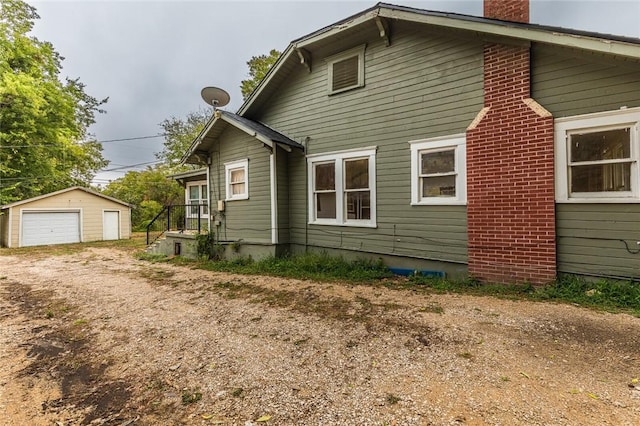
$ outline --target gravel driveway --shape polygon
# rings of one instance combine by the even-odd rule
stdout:
[[[135,260],[128,251],[90,246],[78,253],[65,255],[25,254],[0,256],[0,425],[171,425],[175,424],[214,425],[640,425],[640,385],[634,386],[640,374],[640,319],[628,315],[600,313],[568,305],[537,303],[394,289],[392,285],[356,285],[225,274]]]

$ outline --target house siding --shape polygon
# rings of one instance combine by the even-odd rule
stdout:
[[[6,213],[11,208],[11,247],[18,247],[20,240],[21,214],[22,210],[76,210],[81,209],[82,236],[82,242],[99,241],[103,239],[103,210],[120,212],[120,239],[127,239],[131,237],[130,208],[121,204],[77,189],[15,206],[5,210]]]
[[[287,152],[281,149],[276,149],[276,156],[277,188],[277,204],[278,214],[277,218],[278,232],[278,244],[288,244],[290,240],[289,217],[289,177],[288,166],[289,160]]]
[[[216,176],[218,184],[215,188],[218,192],[222,201],[226,199],[225,163],[238,160],[248,159],[249,196],[247,200],[225,201],[225,209],[222,214],[218,213],[217,219],[221,220],[221,225],[217,232],[219,239],[229,241],[242,240],[246,242],[265,243],[271,243],[270,165],[269,160],[269,154],[259,141],[243,132],[229,126],[221,135],[220,140],[225,142],[219,145],[218,151],[213,153],[212,176]]]
[[[637,279],[640,275],[640,254],[636,242],[640,240],[640,204],[557,204],[558,271],[562,273],[583,274]]]
[[[557,118],[618,109],[624,106],[631,108],[640,106],[640,64],[636,63],[584,54],[571,50],[538,45],[533,48],[532,81],[533,96]],[[625,240],[631,251],[637,250],[636,241],[640,240],[640,204],[584,203],[575,204],[557,203],[556,210],[558,272],[632,278],[638,279],[640,275],[640,254],[633,254],[628,251],[623,240]]]
[[[409,141],[464,132],[482,105],[482,44],[478,41],[456,40],[446,35],[424,31],[424,27],[399,22],[394,28],[392,45],[387,48],[372,27],[365,53],[365,87],[332,96],[327,95],[327,67],[322,55],[314,55],[312,73],[308,72],[301,66],[293,72],[285,86],[268,101],[269,107],[262,116],[250,117],[264,122],[302,143],[306,140],[307,155],[375,146],[377,175],[377,228],[366,228],[308,225],[307,207],[306,163],[289,158],[291,243],[295,244],[346,249],[377,253],[402,255],[460,263],[467,261],[466,206],[410,206],[410,156]],[[351,45],[334,45],[327,55],[359,45],[355,39]]]
[[[570,49],[538,45],[534,45],[532,49],[532,96],[557,118],[618,109],[624,106],[631,108],[640,106],[640,64],[608,57],[607,58],[578,52]]]

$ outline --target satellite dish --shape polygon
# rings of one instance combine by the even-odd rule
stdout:
[[[201,97],[207,104],[211,105],[215,108],[220,107],[227,105],[230,101],[230,97],[228,93],[224,90],[216,87],[206,87],[201,90]]]

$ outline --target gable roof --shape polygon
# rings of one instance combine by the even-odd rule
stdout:
[[[106,195],[88,188],[77,186],[64,189],[50,193],[19,201],[5,205],[1,206],[2,209],[10,208],[42,199],[54,196],[75,190],[80,190],[92,195],[100,197],[123,205],[127,207],[132,207],[131,205],[115,198]]]
[[[182,163],[198,162],[200,153],[206,153],[223,131],[230,125],[259,140],[259,141],[272,148],[277,145],[288,151],[292,151],[292,148],[305,149],[302,145],[271,128],[259,122],[222,110],[217,110],[198,136],[193,142],[182,158]]]
[[[311,68],[309,53],[332,37],[346,37],[364,28],[377,28],[382,38],[393,38],[393,34],[389,35],[388,21],[406,21],[444,29],[465,31],[473,36],[489,40],[506,39],[528,43],[533,42],[568,47],[640,61],[640,39],[536,24],[507,21],[461,14],[432,11],[384,3],[378,3],[373,7],[292,41],[258,86],[238,110],[239,116],[249,115],[254,108],[259,108],[263,99],[267,99],[286,78],[291,70],[302,63]]]

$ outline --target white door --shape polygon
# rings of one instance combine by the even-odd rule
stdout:
[[[72,243],[80,242],[80,216],[79,212],[24,212],[22,215],[22,235],[21,246],[29,246]]]
[[[119,231],[119,211],[103,211],[103,240],[117,240],[120,238]]]

